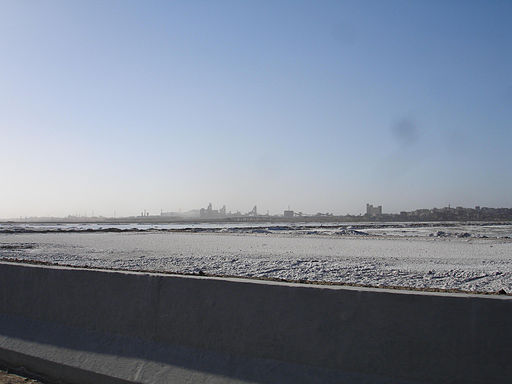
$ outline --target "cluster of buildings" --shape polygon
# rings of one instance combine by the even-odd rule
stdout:
[[[142,210],[139,216],[123,217],[112,217],[93,216],[89,217],[77,215],[64,218],[49,217],[45,218],[37,217],[13,219],[15,221],[38,222],[100,222],[111,220],[118,222],[131,222],[135,219],[145,222],[166,222],[196,220],[200,219],[209,220],[220,220],[227,219],[235,222],[256,221],[278,221],[283,219],[293,221],[357,222],[374,221],[390,222],[433,221],[480,221],[484,220],[495,221],[512,221],[512,208],[493,208],[476,206],[472,208],[467,208],[460,206],[454,208],[449,206],[441,208],[419,209],[412,211],[403,211],[399,213],[383,213],[382,205],[374,206],[368,203],[364,214],[335,215],[331,213],[306,214],[302,212],[297,212],[289,208],[280,215],[259,214],[256,206],[250,211],[246,213],[236,212],[228,212],[225,205],[218,209],[214,209],[211,203],[205,208],[197,209],[184,212],[167,212],[161,211],[159,215],[152,215],[146,210]]]
[[[226,206],[224,205],[218,210],[214,210],[212,207],[212,203],[209,203],[207,208],[201,208],[199,211],[200,217],[209,219],[216,218],[222,218],[226,217]]]
[[[233,217],[254,217],[258,216],[257,206],[255,205],[252,210],[244,214],[243,214],[238,211],[234,213],[226,211],[226,206],[224,205],[219,209],[213,209],[212,204],[213,203],[209,203],[207,208],[201,208],[199,211],[199,217],[203,219],[217,219]]]
[[[338,216],[331,213],[327,213],[305,214],[301,212],[297,212],[289,208],[283,211],[282,215],[259,214],[256,206],[250,211],[246,213],[236,212],[227,212],[225,204],[219,209],[214,209],[211,203],[205,208],[200,209],[179,214],[180,218],[221,219],[232,219],[236,221],[257,220],[267,220],[272,218],[281,219],[312,220],[331,221],[335,220],[340,221],[388,221],[392,222],[407,221],[459,221],[482,220],[512,220],[512,208],[492,208],[476,206],[473,208],[466,208],[459,206],[454,208],[449,206],[441,208],[419,209],[412,211],[403,211],[399,213],[383,213],[382,205],[375,206],[368,203],[366,205],[366,212],[363,214]],[[179,213],[166,213],[162,212],[161,216],[175,216],[177,219]],[[143,211],[142,216],[147,216],[147,212]]]
[[[480,220],[512,220],[512,208],[493,208],[476,206],[473,208],[467,208],[460,206],[454,208],[449,206],[448,207],[427,209],[420,209],[409,212],[402,211],[399,215],[392,215],[400,217],[400,220],[411,221],[423,220],[428,221],[457,221]]]
[[[225,204],[219,209],[214,209],[212,203],[209,203],[207,207],[189,212],[194,212],[196,217],[203,219],[213,219],[236,218],[247,218],[266,217],[270,216],[268,213],[264,215],[258,213],[257,206],[255,205],[252,210],[246,213],[242,213],[238,211],[234,213],[228,212]],[[289,208],[283,211],[283,218],[288,219],[306,217],[336,217],[331,213],[321,213],[319,212],[315,214],[303,214],[303,212],[296,212]],[[380,218],[383,214],[381,205],[375,207],[370,204],[366,204],[366,214],[365,216],[373,218]],[[161,216],[173,216],[177,213],[170,213],[162,212]]]

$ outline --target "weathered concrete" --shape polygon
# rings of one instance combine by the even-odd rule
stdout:
[[[507,324],[512,315],[512,297],[430,293],[262,282],[242,279],[223,279],[35,266],[0,262],[0,360],[6,364],[23,365],[53,377],[77,383],[93,382],[209,382],[295,383],[299,382],[430,383],[508,383],[512,374],[512,328]]]

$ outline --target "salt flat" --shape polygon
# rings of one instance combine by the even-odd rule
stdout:
[[[421,229],[411,234],[412,228],[370,228],[353,233],[330,229],[311,230],[251,231],[216,230],[201,232],[163,232],[150,229],[140,232],[76,232],[54,231],[47,233],[29,232],[0,234],[0,257],[4,259],[32,260],[60,264],[135,270],[150,270],[183,273],[192,273],[332,282],[373,286],[394,286],[420,288],[454,289],[482,292],[494,292],[502,289],[512,293],[512,239],[502,234],[510,232],[511,226],[477,229],[465,227],[464,231],[453,231],[453,227]],[[479,233],[483,231],[500,235],[490,237]]]

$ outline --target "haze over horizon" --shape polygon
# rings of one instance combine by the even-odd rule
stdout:
[[[303,212],[362,213],[367,202],[382,206],[385,212],[447,206],[512,207],[512,150],[512,1],[347,1],[213,2],[119,1],[4,1],[0,2],[0,167],[1,171],[0,218],[81,214],[131,216],[146,210],[153,213],[201,208],[212,202],[217,208],[226,203],[228,210],[247,212],[256,204],[260,212],[277,213],[288,207]]]

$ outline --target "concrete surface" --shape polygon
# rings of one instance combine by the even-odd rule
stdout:
[[[337,383],[508,383],[512,374],[512,329],[507,323],[512,316],[512,297],[432,293],[264,282],[251,280],[193,277],[38,266],[0,262],[0,361],[13,365],[22,365],[51,377],[74,383],[117,383],[132,382],[155,383],[177,382],[240,383],[305,383],[314,382]]]

